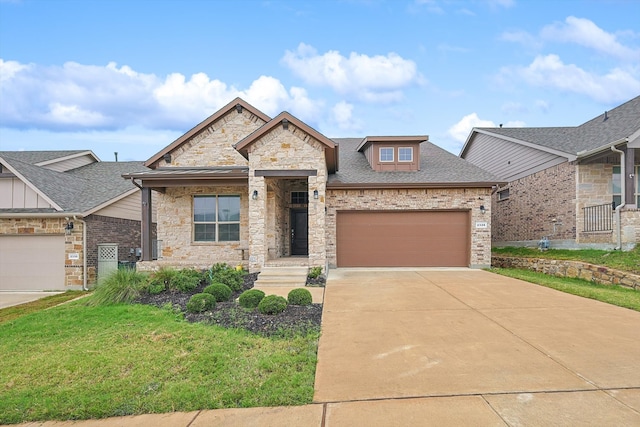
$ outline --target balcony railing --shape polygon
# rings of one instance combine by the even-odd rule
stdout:
[[[610,202],[606,204],[584,207],[583,212],[584,223],[583,230],[585,232],[610,231],[613,229],[613,206]]]

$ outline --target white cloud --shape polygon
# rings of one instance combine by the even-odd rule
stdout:
[[[538,49],[542,47],[542,43],[535,37],[529,33],[522,30],[506,31],[500,35],[500,39],[506,41],[520,44],[526,47],[534,49]]]
[[[501,78],[507,80],[520,79],[534,86],[547,87],[580,94],[588,96],[600,102],[613,103],[627,100],[635,93],[640,93],[640,80],[638,76],[638,70],[626,70],[619,68],[614,68],[604,75],[587,72],[574,64],[564,64],[557,55],[550,54],[545,56],[537,56],[529,66],[523,67],[506,67],[501,70]]]
[[[362,123],[354,118],[353,115],[354,106],[344,101],[339,101],[332,109],[332,122],[336,124],[338,128],[342,131],[361,130]]]
[[[312,120],[321,108],[322,102],[311,99],[304,89],[295,87],[288,89],[277,79],[269,76],[259,76],[247,89],[239,89],[216,79],[212,79],[204,73],[197,73],[188,78],[181,73],[173,73],[163,78],[150,74],[139,73],[127,66],[118,67],[113,61],[105,66],[87,65],[69,62],[59,66],[46,67],[33,64],[26,65],[13,61],[0,60],[0,100],[0,125],[6,127],[37,127],[60,131],[96,127],[102,129],[120,129],[130,126],[142,126],[152,129],[185,129],[200,121],[235,97],[240,96],[269,115],[274,115],[285,109],[303,120]]]
[[[465,116],[458,122],[449,128],[448,135],[460,142],[465,142],[473,127],[497,127],[493,121],[480,119],[475,112]],[[526,126],[526,123],[522,121],[510,121],[498,126],[511,127],[522,127]]]
[[[488,4],[492,7],[499,7],[510,8],[514,6],[515,4],[515,0],[487,0]]]
[[[341,95],[348,95],[364,101],[375,102],[391,102],[400,100],[403,96],[402,89],[421,83],[422,78],[418,72],[415,62],[404,59],[395,53],[390,53],[385,56],[380,55],[370,56],[353,52],[347,58],[336,51],[329,51],[321,55],[311,46],[301,43],[295,51],[287,51],[282,59],[284,64],[307,83],[318,86],[328,86]]]
[[[606,32],[589,19],[579,18],[572,16],[568,16],[564,23],[557,23],[544,27],[541,31],[541,37],[546,40],[560,42],[565,42],[574,43],[597,51],[603,54],[616,57],[623,60],[637,61],[640,60],[640,49],[633,49],[622,44],[618,41],[616,35]]]

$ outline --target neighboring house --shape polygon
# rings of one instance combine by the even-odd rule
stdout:
[[[459,156],[509,182],[496,190],[493,199],[493,215],[492,239],[494,246],[517,245],[534,245],[546,235],[552,242],[552,246],[575,247],[632,248],[640,239],[640,96],[639,96],[577,127],[523,128],[476,128],[472,130]]]
[[[120,177],[123,173],[147,170],[141,162],[102,162],[90,151],[30,151],[16,152],[0,151],[0,290],[55,290],[80,289],[95,281],[98,267],[98,244],[118,244],[116,260],[113,248],[105,248],[106,256],[114,261],[136,261],[135,249],[140,246],[140,189]]]
[[[151,192],[157,193],[158,245],[161,249],[158,261],[151,261],[152,238],[148,221],[143,218],[143,262],[137,265],[143,269],[156,269],[163,265],[205,268],[219,262],[244,265],[251,271],[260,271],[263,266],[298,265],[311,267],[442,266],[487,267],[490,263],[490,214],[491,188],[499,182],[493,175],[428,142],[428,136],[402,136],[330,139],[285,111],[273,119],[238,97],[145,162],[151,171],[124,174],[142,187],[144,210],[152,209]]]

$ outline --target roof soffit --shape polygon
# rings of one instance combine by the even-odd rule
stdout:
[[[357,147],[355,151],[362,151],[369,145],[376,143],[380,144],[381,143],[421,143],[429,140],[429,135],[410,135],[408,136],[368,136],[363,139]]]
[[[245,109],[266,123],[270,121],[270,117],[240,98],[236,98],[197,125],[160,151],[147,160],[144,165],[151,168],[156,168],[159,161],[166,154],[168,154],[211,126],[221,118],[238,108]],[[241,109],[238,113],[242,111]]]

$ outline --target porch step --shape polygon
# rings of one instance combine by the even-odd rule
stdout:
[[[315,304],[323,304],[324,298],[324,287],[313,287],[295,286],[291,287],[287,286],[269,286],[258,288],[254,286],[254,289],[258,289],[266,293],[264,295],[277,295],[286,298],[291,290],[302,287],[306,289],[311,293],[312,297],[312,302]]]
[[[263,267],[258,276],[257,280],[254,284],[254,288],[281,286],[290,287],[304,287],[306,283],[306,279],[308,274],[308,267]]]

